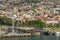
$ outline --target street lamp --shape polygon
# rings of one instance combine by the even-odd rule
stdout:
[[[12,33],[14,33],[14,24],[15,26],[14,22],[15,24],[16,15],[14,15],[11,17],[12,21]]]

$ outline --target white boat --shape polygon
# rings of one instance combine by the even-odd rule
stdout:
[[[60,36],[60,32],[56,32],[56,36]]]

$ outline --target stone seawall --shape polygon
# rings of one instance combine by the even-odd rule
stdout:
[[[33,33],[28,33],[16,34],[10,34],[12,33],[0,35],[0,37],[25,37],[36,36],[40,35],[40,32],[37,32]]]

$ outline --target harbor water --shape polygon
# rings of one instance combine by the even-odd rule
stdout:
[[[30,36],[32,37],[18,37],[6,38],[0,38],[0,40],[60,40],[60,36],[56,36],[48,35],[39,35],[41,36],[34,37]]]

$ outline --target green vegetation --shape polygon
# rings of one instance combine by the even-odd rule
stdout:
[[[41,27],[41,28],[45,27],[45,23],[40,20],[31,20],[27,21],[24,22],[23,20],[22,23],[20,20],[18,23],[18,20],[16,25],[24,27],[24,26],[29,27]]]
[[[28,26],[35,27],[45,27],[45,23],[40,20],[31,20],[27,21],[23,22],[25,21],[20,21],[16,20],[15,26],[19,26],[24,27],[25,26],[30,27]],[[1,25],[6,25],[11,26],[12,24],[12,20],[8,18],[4,17],[0,17],[0,25],[3,26]]]
[[[27,22],[29,26],[38,27],[45,27],[45,23],[40,20],[29,20],[31,21],[27,21]]]
[[[53,24],[51,23],[47,25],[47,27],[52,28],[52,27],[55,28],[53,27],[57,28],[60,27],[60,23],[58,24]]]
[[[51,29],[51,31],[60,31],[60,27],[52,27],[47,29]]]
[[[16,20],[15,25],[15,26],[22,27],[35,27],[46,28],[44,27],[49,28],[55,31],[60,30],[60,23],[58,24],[48,24],[46,25],[43,21],[39,20],[30,20],[22,21],[18,20],[20,21]],[[0,28],[4,27],[2,26],[7,27],[12,25],[12,20],[9,18],[4,17],[0,17]]]
[[[53,23],[49,24],[48,23],[47,27],[54,31],[60,31],[60,23],[58,24],[51,24]]]
[[[11,21],[12,23],[11,19],[4,17],[0,17],[0,25],[11,25],[12,24]]]

